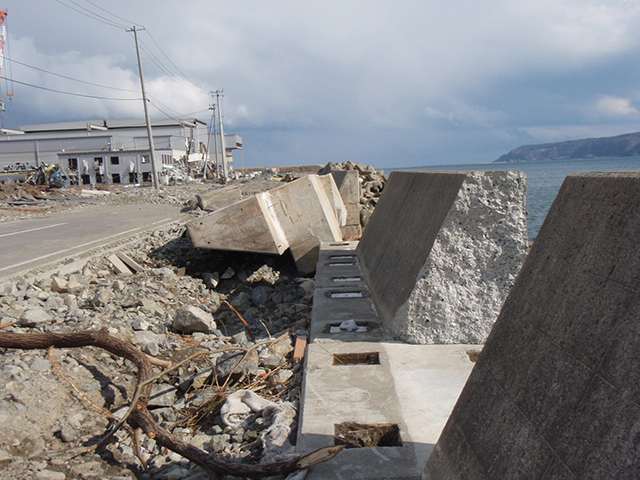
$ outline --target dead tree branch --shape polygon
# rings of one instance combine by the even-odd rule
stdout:
[[[133,429],[140,428],[150,438],[154,439],[157,444],[179,454],[203,468],[215,480],[221,475],[229,475],[256,478],[285,474],[311,466],[332,459],[344,446],[327,447],[304,456],[295,457],[287,460],[265,464],[247,465],[231,462],[217,457],[189,444],[158,425],[147,409],[152,384],[149,380],[154,377],[152,366],[147,356],[132,345],[110,335],[105,328],[98,331],[86,331],[74,333],[36,333],[26,334],[6,332],[0,334],[0,347],[20,349],[45,349],[50,347],[71,348],[90,346],[101,348],[132,362],[138,369],[136,396],[132,403],[127,422]]]

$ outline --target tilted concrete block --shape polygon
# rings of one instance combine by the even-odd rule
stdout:
[[[357,249],[357,253],[379,312],[389,333],[406,342],[422,344],[437,343],[484,343],[525,258],[528,245],[526,226],[526,181],[523,173],[502,171],[472,172],[435,172],[397,171],[392,173]]]
[[[470,377],[424,470],[424,480],[553,478],[574,479],[638,479],[640,470],[638,455],[638,420],[640,416],[639,362],[640,286],[640,172],[575,174],[567,177],[543,225]]]
[[[242,200],[242,195],[240,187],[236,186],[229,186],[219,189],[213,189],[209,192],[198,194],[196,196],[197,201],[200,208],[206,211],[215,211]]]
[[[309,274],[315,270],[320,242],[342,241],[342,237],[336,213],[346,211],[337,192],[337,188],[330,174],[321,180],[317,175],[310,175],[233,204],[187,223],[187,229],[194,245],[199,248],[281,254],[289,247],[300,273]]]

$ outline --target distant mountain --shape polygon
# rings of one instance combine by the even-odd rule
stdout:
[[[499,157],[495,162],[508,163],[530,161],[554,161],[570,159],[588,158],[633,157],[640,156],[640,132],[610,137],[594,138],[553,143],[533,145],[523,145]]]

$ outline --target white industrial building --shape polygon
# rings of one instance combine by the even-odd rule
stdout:
[[[97,120],[25,126],[17,130],[2,130],[0,137],[0,171],[16,171],[33,169],[43,164],[58,164],[63,175],[72,183],[86,184],[105,183],[125,184],[151,180],[152,166],[150,160],[148,137],[144,120]],[[156,168],[160,173],[164,170],[194,170],[202,167],[207,158],[207,145],[210,140],[211,162],[215,163],[215,139],[213,135],[209,141],[206,123],[196,119],[152,120],[153,141],[156,154]],[[233,150],[242,149],[242,140],[237,134],[224,135],[227,165],[233,165]]]

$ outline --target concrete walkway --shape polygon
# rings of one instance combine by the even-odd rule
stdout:
[[[355,254],[356,242],[322,243],[316,276],[316,288],[311,324],[311,336],[305,360],[305,374],[301,403],[301,422],[298,435],[298,451],[304,453],[326,446],[343,443],[378,446],[346,448],[334,459],[311,468],[306,478],[311,480],[328,479],[419,479],[425,464],[474,365],[467,352],[479,352],[479,345],[412,345],[396,342],[386,337]],[[355,324],[364,331],[344,331],[339,328]]]

